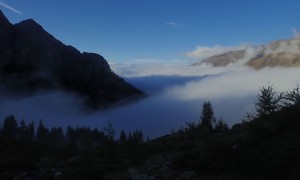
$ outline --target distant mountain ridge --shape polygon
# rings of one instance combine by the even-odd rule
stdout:
[[[71,46],[67,46],[55,38],[50,34],[44,30],[42,26],[37,23],[32,19],[29,19],[16,24],[12,25],[0,10],[0,84],[2,88],[2,93],[11,94],[30,94],[40,90],[63,90],[81,95],[89,106],[95,108],[104,107],[124,99],[141,96],[143,92],[133,86],[117,75],[113,72],[105,59],[100,55],[93,53],[81,53],[75,48]]]
[[[191,65],[196,66],[203,64],[211,64],[216,67],[225,66],[232,64],[238,63],[244,65],[249,66],[255,69],[261,69],[267,67],[293,67],[300,66],[300,35],[290,39],[284,40],[280,40],[272,42],[268,44],[255,47],[250,47],[243,50],[234,51],[230,51],[222,54],[212,56],[201,61],[196,62]]]

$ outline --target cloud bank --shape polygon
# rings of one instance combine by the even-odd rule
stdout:
[[[300,36],[296,34],[294,35],[296,36],[288,41],[280,40],[282,41],[276,41],[269,44],[263,47],[265,48],[264,53],[264,54],[269,55],[269,54],[275,56],[279,54],[283,54],[283,53],[291,56],[292,55],[300,55]]]
[[[213,56],[222,54],[227,53],[233,51],[238,51],[247,49],[251,45],[248,45],[230,46],[225,46],[217,45],[213,47],[204,46],[200,46],[196,47],[196,49],[192,51],[188,52],[183,55],[187,55],[185,56],[192,58],[197,59],[200,61],[201,61],[208,58]]]
[[[250,96],[254,96],[258,93],[258,89],[263,86],[267,86],[270,84],[274,85],[278,91],[286,91],[295,87],[299,80],[300,74],[299,68],[279,69],[265,69],[258,71],[253,70],[249,69],[248,70],[228,72],[223,74],[219,76],[209,76],[203,79],[189,82],[182,86],[177,86],[166,89],[166,95],[178,98],[184,100],[207,99],[221,99],[224,97],[230,97],[237,98]]]
[[[253,104],[259,91],[260,87],[272,84],[279,91],[286,91],[295,87],[299,81],[300,73],[300,68],[266,68],[258,71],[248,67],[243,66],[213,67],[204,65],[193,67],[180,64],[170,66],[169,64],[153,64],[148,62],[144,64],[132,65],[136,68],[117,68],[120,75],[129,75],[126,79],[130,81],[138,87],[145,90],[149,89],[149,87],[156,87],[155,96],[159,94],[160,100],[164,99],[164,102],[177,102],[177,107],[168,106],[164,107],[164,111],[159,111],[163,116],[169,113],[183,113],[189,119],[179,115],[174,118],[174,123],[170,123],[170,129],[175,124],[179,121],[182,125],[187,121],[195,121],[199,120],[200,107],[203,101],[209,100],[213,103],[217,117],[223,117],[229,125],[240,122],[246,113],[253,110]],[[165,120],[156,117],[152,113],[153,118],[162,122]],[[252,52],[248,51],[250,57]],[[147,104],[147,100],[143,103]],[[253,50],[254,55],[256,50]],[[159,107],[157,104],[155,107]],[[125,69],[125,71],[120,71]]]
[[[239,97],[252,95],[252,96],[257,94],[260,87],[272,84],[280,91],[285,91],[294,87],[298,83],[300,75],[300,67],[288,68],[265,68],[261,70],[255,70],[250,67],[243,66],[237,64],[224,67],[213,67],[205,64],[198,66],[193,66],[185,65],[182,63],[162,63],[147,61],[149,62],[126,65],[127,64],[113,64],[112,67],[115,72],[136,84],[142,88],[146,83],[146,88],[145,89],[161,85],[161,91],[166,95],[183,100],[202,99],[213,99],[232,96]],[[245,60],[257,54],[258,49],[248,48],[245,54]]]
[[[300,73],[300,68],[286,68],[264,69],[257,71],[245,66],[212,67],[205,65],[193,67],[187,65],[181,61],[164,63],[161,61],[151,61],[143,62],[139,61],[135,63],[111,63],[113,70],[137,87],[147,92],[150,96],[135,103],[106,110],[91,113],[84,111],[80,99],[74,95],[62,92],[55,92],[39,94],[34,96],[16,99],[8,98],[0,98],[0,123],[8,114],[14,114],[20,120],[23,118],[28,121],[35,120],[37,124],[39,119],[43,119],[47,126],[61,126],[66,127],[67,125],[96,127],[102,129],[108,121],[111,121],[118,132],[123,129],[127,132],[140,129],[144,132],[145,136],[152,138],[170,133],[172,129],[178,129],[184,126],[186,122],[198,122],[203,101],[211,100],[217,118],[221,117],[230,125],[240,122],[247,112],[252,111],[254,102],[258,93],[260,87],[272,84],[276,87],[278,91],[283,91],[294,88],[299,81]]]
[[[228,69],[235,71],[239,71],[248,67],[241,67],[237,69],[236,67],[229,67],[225,68],[221,67],[216,67],[212,68],[209,64],[203,64],[200,66],[191,66],[190,63],[184,60],[171,61],[171,62],[155,60],[150,60],[152,61],[147,61],[143,62],[139,61],[133,61],[129,63],[115,62],[110,62],[110,65],[114,72],[115,72],[121,76],[126,77],[137,77],[160,76],[182,76],[186,77],[195,76],[203,76],[208,74],[212,75],[213,74],[220,74],[228,71]]]

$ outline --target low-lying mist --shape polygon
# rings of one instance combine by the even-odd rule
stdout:
[[[89,112],[85,111],[80,99],[76,96],[62,92],[42,93],[30,97],[18,98],[12,98],[2,97],[0,101],[0,119],[2,124],[4,117],[13,114],[19,121],[23,118],[27,121],[36,121],[36,125],[41,118],[47,127],[59,126],[66,127],[67,125],[96,127],[101,129],[106,125],[108,121],[111,121],[118,133],[122,128],[127,132],[140,129],[144,132],[144,137],[148,136],[152,138],[167,134],[174,130],[184,127],[186,122],[198,122],[202,104],[204,100],[211,100],[215,113],[217,119],[222,117],[229,125],[240,122],[247,112],[252,111],[253,104],[260,87],[272,84],[279,91],[283,91],[294,88],[297,84],[300,76],[300,72],[298,68],[276,69],[265,69],[258,71],[242,66],[221,67],[217,68],[206,66],[193,67],[184,65],[179,63],[171,64],[161,64],[157,63],[140,63],[136,65],[112,64],[113,70],[118,74],[125,77],[125,79],[148,94],[148,97],[134,103],[105,110],[94,112]]]

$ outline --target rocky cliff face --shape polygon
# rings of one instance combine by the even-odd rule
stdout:
[[[63,90],[79,94],[84,98],[89,106],[94,108],[103,107],[127,98],[142,95],[142,92],[128,83],[123,79],[112,72],[106,60],[100,55],[92,53],[81,53],[72,46],[66,46],[43,29],[43,27],[31,19],[12,25],[0,10],[0,80],[3,91],[2,93],[25,95],[44,89],[51,90]]]

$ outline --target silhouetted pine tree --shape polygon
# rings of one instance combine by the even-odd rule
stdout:
[[[212,131],[213,129],[213,124],[215,121],[214,112],[211,104],[208,100],[207,102],[204,102],[202,106],[202,110],[200,118],[200,122],[199,126],[202,130],[204,128],[210,130],[208,131]]]
[[[74,128],[73,128],[69,126],[68,125],[65,137],[65,140],[68,148],[74,149],[78,148],[77,147],[76,141],[77,142],[75,135]]]
[[[132,144],[138,144],[144,142],[143,135],[142,131],[140,130],[134,130],[136,131],[131,132],[133,133],[129,132],[128,139],[127,141]]]
[[[49,134],[49,130],[45,127],[42,121],[43,120],[40,120],[39,125],[37,131],[36,137],[37,141],[43,144],[46,144],[47,143],[47,139]]]
[[[20,138],[25,141],[32,141],[34,138],[34,122],[32,122],[27,125],[26,124],[25,120],[23,118],[21,122],[20,121],[19,132]]]
[[[132,133],[130,132],[129,132],[127,140],[129,143],[132,143],[133,141]]]
[[[287,107],[295,106],[298,107],[300,106],[300,89],[299,84],[292,90],[290,90],[284,95],[285,105]]]
[[[103,130],[104,130],[105,135],[110,139],[113,140],[115,136],[115,130],[111,121],[108,121],[107,125],[105,126]]]
[[[6,117],[3,124],[2,129],[2,136],[6,138],[16,138],[18,135],[18,125],[16,120],[14,116],[13,115],[9,115],[11,116]]]
[[[125,144],[127,141],[127,137],[124,131],[125,130],[122,130],[120,136],[119,140],[121,144]]]
[[[218,120],[215,127],[214,128],[214,132],[217,133],[225,133],[229,131],[229,128],[226,122],[222,119],[221,119],[219,120]]]
[[[20,123],[20,125],[18,129],[19,133],[21,139],[23,140],[27,139],[26,138],[25,139],[28,128],[24,119],[22,119]]]
[[[48,138],[48,143],[55,146],[59,146],[63,145],[64,137],[63,131],[61,127],[55,128],[57,127],[53,127],[50,132]]]
[[[138,143],[140,143],[144,142],[144,140],[143,133],[140,129],[137,134],[138,136]]]
[[[28,124],[28,127],[26,135],[27,136],[29,136],[25,138],[29,138],[27,139],[31,141],[34,139],[35,133],[35,126],[33,120],[32,122]]]
[[[260,93],[257,97],[257,99],[255,103],[255,108],[256,116],[259,117],[264,117],[267,115],[271,114],[276,111],[280,109],[281,105],[280,103],[282,99],[283,98],[282,93],[278,93],[273,86],[269,85],[268,87],[264,87],[260,88]]]
[[[93,136],[93,141],[94,141],[96,145],[97,143],[100,144],[105,140],[106,140],[104,132],[100,131],[96,128],[92,130],[91,133],[92,138]]]

